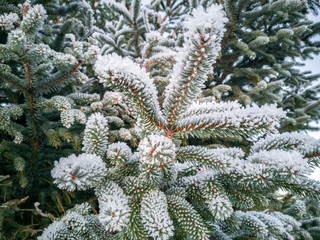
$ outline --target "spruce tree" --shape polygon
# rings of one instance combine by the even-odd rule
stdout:
[[[317,120],[319,113],[319,100],[316,95],[318,87],[306,89],[317,77],[297,72],[294,62],[299,55],[306,59],[317,52],[319,44],[310,40],[319,30],[319,23],[304,21],[308,10],[318,11],[313,1],[292,0],[264,1],[154,1],[144,4],[139,1],[71,1],[28,1],[20,5],[3,1],[5,7],[0,18],[2,27],[0,51],[1,131],[1,193],[0,230],[4,239],[31,239],[39,235],[38,239],[311,239],[310,226],[289,210],[272,207],[278,200],[277,190],[284,190],[295,196],[307,197],[316,201],[320,190],[319,183],[306,177],[319,163],[320,143],[305,135],[285,132],[300,129],[308,129],[310,120]]]
[[[67,98],[63,95],[74,92],[79,84],[88,78],[84,71],[80,71],[80,67],[90,67],[90,63],[98,53],[98,49],[87,42],[74,40],[73,32],[67,34],[69,22],[59,23],[48,18],[47,13],[43,6],[38,4],[32,5],[29,0],[19,5],[8,4],[3,6],[12,12],[6,12],[0,16],[3,41],[0,45],[0,77],[1,81],[0,90],[0,121],[1,141],[0,148],[1,170],[1,198],[0,223],[1,237],[5,239],[9,238],[18,239],[33,235],[37,231],[30,225],[44,223],[43,218],[32,213],[33,203],[38,201],[46,204],[47,211],[58,212],[64,209],[63,205],[71,202],[69,193],[58,191],[54,188],[50,178],[50,171],[52,167],[52,162],[57,158],[68,155],[81,150],[81,138],[78,133],[84,130],[83,125],[78,125],[78,128],[70,129],[71,124],[85,123],[87,116],[80,110],[80,105],[75,103],[71,97]],[[99,98],[98,93],[92,96],[87,94],[85,101],[89,102]],[[80,94],[73,97],[84,97]]]
[[[320,42],[313,39],[319,34],[319,22],[308,21],[307,14],[313,13],[317,14],[319,7],[319,2],[303,0],[288,0],[266,1],[244,0],[222,1],[224,0],[206,1],[191,0],[187,1],[154,1],[149,5],[140,6],[139,1],[131,6],[127,0],[127,9],[119,2],[104,0],[100,6],[106,9],[108,14],[112,16],[112,22],[107,24],[104,30],[107,32],[107,37],[103,33],[99,38],[105,52],[115,52],[123,56],[137,56],[144,59],[144,53],[135,42],[140,41],[143,46],[144,38],[148,41],[146,33],[155,28],[172,36],[168,39],[176,38],[184,25],[182,15],[190,12],[199,5],[206,7],[213,3],[222,4],[228,19],[226,26],[226,32],[221,44],[221,52],[215,64],[215,70],[205,83],[207,89],[202,94],[225,100],[237,100],[244,104],[248,104],[252,102],[262,105],[266,103],[277,103],[288,112],[287,117],[281,123],[281,131],[290,131],[302,129],[318,130],[310,125],[311,121],[318,120],[319,112],[319,100],[317,96],[319,85],[315,83],[319,76],[307,71],[303,72],[298,68],[302,63],[300,59],[308,59],[319,53]],[[167,38],[167,43],[152,42],[155,52],[150,48],[146,54],[155,54],[147,67],[155,69],[157,75],[156,82],[165,80],[160,76],[168,72],[159,69],[160,65],[166,65],[170,68],[174,53],[167,51],[163,55],[163,45],[170,46],[170,42]],[[137,31],[135,31],[134,14],[130,9],[141,9],[140,14],[137,18]],[[181,47],[182,41],[176,43]],[[152,18],[146,23],[148,17]]]
[[[219,55],[220,43],[224,36],[226,17],[220,6],[213,4],[205,10],[201,7],[194,9],[191,16],[183,16],[184,23],[180,38],[183,42],[181,48],[176,48],[175,62],[172,69],[168,74],[168,84],[164,91],[159,93],[146,68],[142,67],[148,62],[149,55],[140,64],[127,57],[122,57],[114,53],[98,57],[94,66],[95,72],[101,83],[122,93],[139,130],[141,139],[136,150],[123,142],[112,143],[107,149],[107,123],[103,115],[96,113],[92,114],[87,122],[82,150],[86,152],[77,156],[73,155],[56,161],[52,174],[59,188],[71,191],[93,188],[98,199],[99,211],[98,218],[109,238],[122,239],[167,239],[171,238],[200,239],[218,238],[227,239],[241,239],[245,238],[272,239],[298,236],[300,224],[293,218],[280,212],[264,212],[259,210],[267,208],[275,191],[279,189],[284,189],[293,193],[314,197],[320,193],[318,183],[305,177],[318,162],[317,154],[320,144],[307,136],[292,134],[272,134],[255,142],[250,151],[246,152],[239,148],[228,148],[188,144],[189,139],[225,138],[236,138],[240,140],[274,131],[286,114],[274,105],[264,105],[260,107],[254,104],[243,107],[236,101],[218,102],[212,97],[200,97],[208,75],[212,72],[216,59]],[[62,239],[73,234],[79,239],[99,235],[91,227],[93,218],[87,219],[89,215],[81,216],[74,210],[57,220],[45,230],[40,239]],[[161,32],[149,32],[147,39],[161,39]],[[158,97],[163,95],[163,101],[160,105]],[[139,55],[136,46],[132,46],[133,50]]]

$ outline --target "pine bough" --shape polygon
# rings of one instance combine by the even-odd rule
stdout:
[[[141,140],[135,153],[126,143],[120,142],[109,145],[108,138],[108,122],[102,114],[95,113],[89,117],[85,129],[82,149],[85,153],[78,156],[72,155],[67,158],[61,158],[52,171],[52,176],[59,188],[71,191],[95,188],[99,206],[99,215],[88,214],[88,210],[72,209],[45,229],[40,239],[56,240],[61,239],[213,239],[293,239],[301,224],[291,217],[280,212],[264,211],[255,211],[251,209],[267,209],[273,193],[280,189],[296,194],[312,197],[320,196],[320,184],[306,177],[319,160],[320,144],[307,136],[294,133],[277,134],[276,128],[285,113],[274,105],[252,105],[245,107],[236,102],[216,102],[211,99],[201,98],[201,92],[208,75],[214,71],[212,67],[219,55],[221,41],[224,36],[226,19],[225,14],[220,6],[214,4],[205,10],[201,7],[194,9],[193,16],[185,16],[184,32],[180,34],[184,41],[183,47],[177,54],[170,78],[170,82],[164,91],[164,100],[162,105],[158,100],[159,93],[148,72],[130,58],[124,58],[114,53],[109,55],[99,56],[94,68],[101,83],[119,91],[135,117]],[[248,153],[239,148],[211,148],[182,144],[190,139],[223,138],[245,139],[250,136],[260,137]],[[118,12],[123,12],[124,17],[134,22],[135,14],[129,14],[123,6],[109,1],[103,1]],[[261,138],[262,134],[268,134],[266,138]]]

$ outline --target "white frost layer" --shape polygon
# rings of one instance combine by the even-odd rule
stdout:
[[[19,21],[19,17],[16,13],[12,13],[6,14],[6,13],[2,15],[0,15],[0,24],[1,28],[5,30],[9,30],[13,28],[14,27],[14,23]]]
[[[123,163],[129,161],[132,155],[132,153],[131,149],[126,143],[122,142],[118,142],[110,145],[107,150],[107,158],[110,159],[114,160],[118,163]]]
[[[150,83],[149,73],[148,73],[137,64],[127,57],[124,58],[114,53],[112,54],[101,56],[99,56],[97,61],[95,65],[95,71],[98,75],[99,76],[103,78],[110,78],[109,72],[118,76],[118,75],[122,76],[133,75],[137,78],[143,82],[148,83]],[[154,85],[151,88],[155,89]]]
[[[141,204],[141,216],[144,227],[147,231],[149,236],[154,239],[161,240],[168,240],[174,233],[173,223],[169,216],[168,209],[167,200],[165,194],[160,191],[154,190],[147,193],[143,198]]]
[[[264,138],[256,142],[251,149],[251,152],[256,152],[262,150],[267,150],[275,148],[291,149],[295,149],[301,153],[306,154],[315,150],[320,147],[320,141],[318,141],[312,137],[311,137],[307,135],[296,132],[291,132],[293,133],[271,134]]]
[[[144,68],[142,68],[136,63],[127,57],[123,58],[115,53],[112,54],[103,56],[99,56],[94,66],[95,71],[99,78],[101,83],[109,84],[115,81],[126,88],[134,89],[135,92],[139,92],[138,100],[147,104],[146,109],[148,111],[152,111],[159,122],[165,122],[158,102],[157,91],[155,86],[149,75]]]
[[[129,198],[124,194],[122,189],[115,183],[110,181],[107,181],[102,184],[98,186],[96,190],[96,194],[98,197],[100,211],[99,216],[100,221],[106,226],[106,230],[112,231],[120,231],[126,226],[129,221],[130,213],[130,209],[128,204]]]
[[[261,151],[253,154],[247,159],[253,163],[258,163],[262,165],[260,166],[265,166],[265,168],[276,171],[280,171],[289,172],[293,174],[311,174],[312,170],[309,165],[307,159],[303,158],[303,157],[299,152],[295,151],[286,151],[275,149],[276,150],[265,151]]]
[[[226,111],[222,111],[207,113],[199,115],[192,115],[183,119],[178,122],[178,126],[186,129],[190,126],[196,126],[191,129],[198,129],[196,127],[201,125],[201,128],[204,128],[212,126],[215,127],[240,127],[245,128],[245,127],[250,129],[254,127],[257,128],[261,126],[268,127],[269,129],[273,129],[278,125],[280,120],[286,116],[285,112],[281,109],[276,107],[276,105],[264,105],[260,107],[255,104],[250,105],[252,106],[242,107],[234,105],[228,110],[225,108]]]
[[[87,153],[93,153],[102,156],[104,155],[107,149],[108,139],[108,122],[104,116],[100,113],[93,113],[89,118],[86,125],[85,132],[84,130],[83,146],[82,150],[86,152]]]
[[[140,160],[142,163],[151,164],[156,164],[167,163],[171,160],[172,162],[175,158],[175,154],[176,149],[174,144],[171,139],[168,138],[164,136],[152,134],[148,136],[141,140],[138,147],[138,151],[140,156]]]
[[[57,184],[60,189],[65,189],[69,191],[80,190],[85,190],[96,186],[99,181],[101,181],[106,174],[106,168],[105,164],[101,158],[95,155],[89,154],[80,154],[78,157],[74,154],[66,158],[60,158],[59,162],[57,161],[54,162],[54,167],[51,172],[52,177],[55,179],[53,183]]]
[[[236,101],[220,102],[219,103],[214,101],[206,102],[208,101],[202,102],[197,101],[190,105],[190,107],[186,110],[188,111],[184,114],[182,115],[185,117],[192,115],[199,114],[204,114],[220,112],[229,112],[236,109],[240,109],[241,108],[241,104]]]
[[[194,82],[196,77],[197,87],[198,88],[193,90],[193,94],[198,95],[200,94],[200,88],[204,87],[203,83],[207,80],[207,75],[213,71],[212,65],[215,61],[219,54],[220,48],[221,48],[220,43],[224,35],[225,29],[224,25],[228,20],[225,16],[222,6],[213,4],[205,11],[201,6],[193,10],[193,16],[184,16],[183,23],[183,28],[185,29],[184,38],[185,41],[184,46],[179,52],[176,58],[176,63],[173,68],[173,72],[170,80],[170,84],[166,87],[165,93],[165,97],[163,105],[165,109],[169,110],[173,101],[176,101],[180,99],[173,99],[172,94],[180,94],[179,89],[183,88],[188,89]],[[192,69],[193,67],[192,74],[186,74],[186,69]],[[198,52],[200,45],[201,47],[201,53]],[[188,93],[184,93],[185,96]]]

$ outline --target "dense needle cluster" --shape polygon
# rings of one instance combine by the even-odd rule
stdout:
[[[258,199],[262,199],[260,204],[266,207],[270,201],[264,193],[267,189],[289,188],[301,181],[307,181],[304,176],[312,171],[309,159],[305,157],[303,149],[308,138],[291,135],[271,135],[259,141],[253,146],[249,155],[239,148],[217,148],[211,149],[201,146],[181,146],[181,139],[191,137],[199,138],[231,136],[243,138],[258,133],[276,132],[280,122],[287,114],[275,105],[264,105],[260,107],[254,103],[245,107],[237,102],[218,102],[212,98],[199,98],[208,74],[212,73],[212,68],[217,58],[226,20],[224,13],[220,6],[214,4],[205,10],[201,7],[194,10],[192,16],[183,16],[185,22],[181,36],[184,40],[183,47],[177,54],[169,84],[164,91],[164,100],[161,106],[158,100],[158,91],[149,73],[128,57],[124,58],[114,53],[98,57],[94,67],[100,83],[124,93],[123,102],[127,103],[130,110],[137,120],[136,124],[144,135],[141,139],[134,154],[126,143],[115,143],[107,147],[108,123],[103,115],[96,113],[90,116],[86,125],[83,150],[104,157],[107,165],[106,180],[101,181],[95,191],[99,201],[99,218],[107,231],[137,239],[143,238],[148,236],[155,239],[168,239],[176,234],[181,234],[193,239],[207,239],[211,236],[219,236],[219,232],[209,232],[210,225],[221,231],[224,223],[227,230],[233,219],[239,223],[240,233],[246,235],[253,230],[245,229],[250,225],[257,229],[256,238],[285,233],[284,226],[277,231],[269,230],[269,226],[273,220],[282,224],[280,215],[273,216],[262,212],[249,212],[235,211],[234,208],[250,209],[256,207]],[[280,148],[286,142],[293,138],[300,138],[294,148]],[[278,145],[273,144],[271,148],[267,146],[273,136],[278,136]],[[248,189],[249,194],[243,194],[242,188]],[[158,36],[151,41],[160,41]],[[102,109],[96,104],[93,109]],[[233,236],[229,231],[225,235]],[[319,186],[314,190],[319,192]]]
[[[16,7],[0,0],[0,33],[0,127],[1,133],[0,158],[4,173],[0,177],[1,198],[6,201],[0,207],[0,238],[8,234],[9,238],[51,240],[75,239],[79,240],[216,239],[228,240],[235,239],[282,239],[313,240],[319,232],[319,205],[320,183],[307,177],[319,164],[320,142],[295,130],[307,128],[310,118],[318,120],[319,101],[316,95],[317,85],[314,89],[303,87],[317,77],[300,73],[288,59],[305,58],[318,51],[318,43],[310,40],[319,30],[319,26],[303,19],[307,10],[317,10],[314,4],[304,0],[252,1],[241,0],[229,1],[128,1],[121,2],[112,0],[94,1],[41,1],[42,5],[32,5],[30,1]],[[31,203],[35,210],[31,212],[23,205]],[[27,228],[15,223],[30,221]],[[13,11],[2,13],[2,7]]]
[[[52,177],[55,178],[54,183],[58,185],[59,188],[69,190],[67,191],[81,190],[85,190],[96,186],[98,182],[100,182],[106,174],[106,169],[105,164],[100,157],[96,155],[88,154],[80,154],[78,157],[74,154],[66,158],[62,158],[58,161],[55,162],[55,165],[51,172]]]

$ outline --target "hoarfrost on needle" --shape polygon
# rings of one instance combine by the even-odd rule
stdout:
[[[59,162],[55,161],[51,174],[54,179],[54,183],[57,184],[60,189],[64,189],[69,191],[80,190],[85,190],[93,187],[97,185],[99,181],[101,181],[106,174],[107,170],[105,164],[101,158],[95,155],[89,154],[81,154],[77,156],[73,154],[66,158],[60,158]]]

